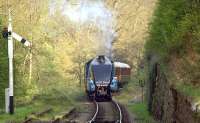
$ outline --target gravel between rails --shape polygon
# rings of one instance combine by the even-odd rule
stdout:
[[[97,116],[95,120],[95,123],[115,123],[115,120],[116,122],[119,118],[119,112],[115,105],[114,106],[113,102],[98,102],[99,107],[99,111]]]

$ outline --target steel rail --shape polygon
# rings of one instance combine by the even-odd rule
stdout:
[[[122,111],[118,103],[114,100],[112,100],[111,103],[113,103],[117,109],[119,113],[119,119],[115,122],[118,123],[122,123],[122,117],[123,119]],[[96,110],[91,120],[90,120],[86,123],[95,123],[95,121],[97,117],[99,111],[99,107],[98,102],[94,101],[94,103],[96,106]]]
[[[95,107],[96,105],[96,110],[91,120],[90,120],[86,123],[94,123],[96,118],[99,111],[99,106],[97,102],[95,101],[94,100]]]
[[[118,119],[117,123],[122,123],[122,117],[123,119],[122,111],[118,103],[114,100],[111,101],[116,105],[117,109],[118,107],[119,115],[119,121]]]

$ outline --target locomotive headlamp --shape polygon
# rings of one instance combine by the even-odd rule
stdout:
[[[118,89],[118,82],[116,78],[117,77],[113,77],[113,79],[111,83],[110,87],[112,91],[117,91]]]
[[[91,92],[95,91],[95,85],[92,79],[91,81],[90,79],[89,84],[89,89]]]

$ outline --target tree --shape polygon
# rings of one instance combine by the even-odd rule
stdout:
[[[148,35],[148,25],[150,21],[154,8],[156,0],[145,1],[137,0],[133,1],[129,0],[120,1],[114,0],[109,0],[111,1],[107,1],[108,7],[116,13],[117,24],[116,31],[118,35],[113,45],[114,47],[114,58],[115,60],[129,63],[133,68],[137,68],[137,67],[139,63],[142,59],[144,52],[144,46],[146,39]]]

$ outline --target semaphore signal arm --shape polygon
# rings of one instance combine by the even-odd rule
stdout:
[[[2,34],[3,32],[3,37],[6,38],[8,38],[9,35],[12,36],[12,37],[26,46],[29,47],[32,45],[30,41],[27,40],[18,34],[14,32],[12,32],[12,28],[11,30],[8,26],[8,28],[4,28]]]

